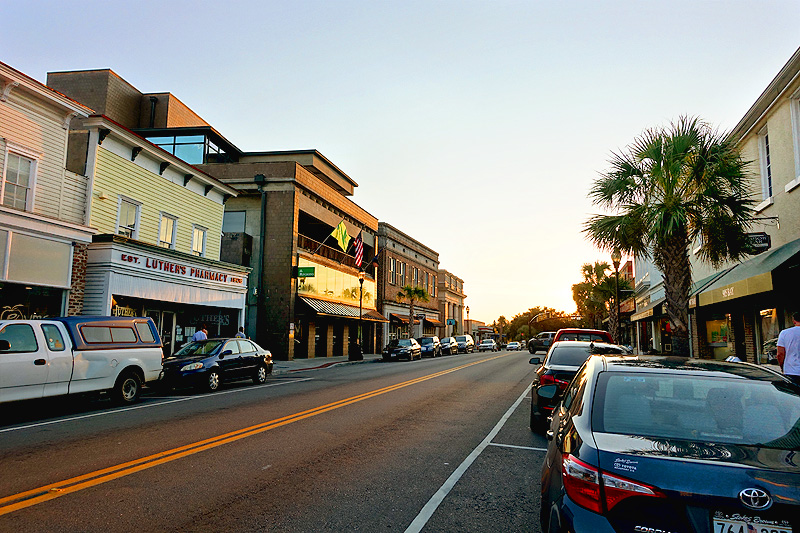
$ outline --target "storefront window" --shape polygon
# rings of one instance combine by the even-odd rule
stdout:
[[[0,283],[0,320],[35,319],[61,316],[65,291],[61,289],[21,285],[10,283]]]
[[[298,293],[313,296],[317,296],[351,305],[359,305],[360,287],[357,275],[347,273],[300,258],[298,267],[315,267],[315,277],[303,278],[298,279]],[[362,304],[364,308],[375,308],[376,282],[365,278],[363,286],[363,297]]]
[[[760,311],[757,320],[759,339],[759,363],[766,363],[768,358],[776,356],[777,339],[779,331],[777,309],[765,309]]]
[[[722,360],[735,353],[734,345],[730,337],[731,325],[731,315],[727,314],[723,316],[712,317],[713,319],[706,322],[706,333],[708,346],[712,349],[714,358],[718,360]]]

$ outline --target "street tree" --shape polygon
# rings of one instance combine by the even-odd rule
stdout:
[[[646,130],[624,151],[612,154],[609,170],[595,181],[590,192],[594,204],[611,213],[592,216],[583,226],[588,239],[601,249],[609,252],[617,250],[635,257],[650,257],[663,275],[667,313],[672,326],[673,349],[676,355],[689,355],[688,318],[688,301],[691,285],[690,247],[698,246],[699,257],[717,267],[726,261],[743,259],[749,251],[746,234],[754,215],[753,200],[746,171],[747,162],[743,160],[734,138],[720,133],[695,117],[682,117],[668,126]]]
[[[397,295],[397,301],[407,301],[409,304],[409,315],[408,332],[409,338],[413,338],[414,314],[415,302],[427,302],[430,300],[430,296],[424,288],[405,285],[400,290]]]
[[[589,327],[599,329],[606,314],[607,295],[600,289],[607,278],[606,272],[611,268],[607,262],[583,263],[581,270],[583,277],[583,281],[572,286],[573,298],[576,304],[578,314],[583,317]]]

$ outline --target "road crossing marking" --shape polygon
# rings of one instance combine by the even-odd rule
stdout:
[[[396,384],[262,423],[127,462],[9,496],[0,498],[0,516],[7,514],[76,492],[86,489],[185,457],[224,445],[321,414],[452,373],[473,366],[508,356],[504,354],[466,364]]]

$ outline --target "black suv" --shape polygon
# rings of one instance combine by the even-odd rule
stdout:
[[[533,338],[528,342],[528,349],[531,354],[535,354],[537,351],[547,351],[551,345],[556,332],[541,332]]]
[[[470,353],[475,351],[475,344],[473,338],[469,335],[460,335],[455,337],[458,344],[458,352],[463,353]]]

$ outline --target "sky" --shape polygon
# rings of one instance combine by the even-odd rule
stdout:
[[[386,221],[439,253],[440,266],[463,279],[471,318],[489,323],[539,305],[574,312],[570,286],[581,281],[581,264],[611,260],[585,239],[582,224],[598,210],[586,196],[594,180],[606,169],[611,152],[622,150],[647,128],[664,125],[682,115],[698,116],[723,131],[732,129],[800,45],[797,29],[800,5],[796,0],[544,1],[403,0],[243,1],[164,0],[153,2],[1,0],[0,60],[44,83],[49,71],[110,68],[142,92],[171,92],[244,151],[317,149],[359,184],[352,200],[382,221]]]

